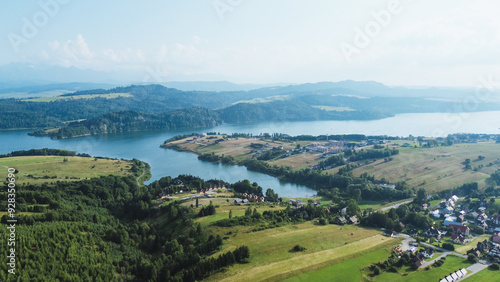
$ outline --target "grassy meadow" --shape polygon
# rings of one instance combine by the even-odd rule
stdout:
[[[209,227],[210,232],[227,237],[221,251],[214,256],[242,245],[248,245],[251,255],[249,263],[234,265],[224,272],[215,274],[208,279],[212,281],[257,281],[268,280],[275,281],[296,276],[302,273],[318,270],[362,253],[397,244],[398,240],[382,236],[380,230],[369,229],[348,225],[344,226],[332,225],[320,226],[310,222],[292,225],[252,232],[253,227],[232,227],[228,228],[214,227]],[[304,252],[289,252],[296,244],[306,248]]]
[[[67,157],[63,156],[22,156],[16,157],[0,158],[0,167],[4,167],[7,174],[6,168],[16,168],[19,172],[16,176],[16,183],[20,183],[41,184],[45,182],[68,181],[73,181],[92,178],[111,174],[118,175],[126,175],[130,173],[131,164],[126,161],[106,159],[100,159],[72,156]]]
[[[353,170],[356,177],[365,172],[379,179],[383,177],[392,183],[402,180],[405,180],[411,187],[423,187],[429,192],[460,186],[465,183],[478,182],[480,187],[486,187],[485,180],[494,172],[500,168],[500,144],[492,143],[479,143],[475,144],[458,144],[448,147],[418,148],[399,148],[400,153],[394,156],[392,161],[386,162],[382,160],[358,162],[361,166]],[[472,169],[466,170],[463,163],[466,159],[470,159]],[[478,159],[479,154],[486,157],[482,160]],[[484,166],[477,171],[473,170],[481,165]],[[332,169],[332,173],[336,171]]]

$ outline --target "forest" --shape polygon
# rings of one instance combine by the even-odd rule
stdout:
[[[249,257],[248,247],[242,246],[215,257],[210,256],[221,247],[222,237],[209,234],[199,225],[192,222],[198,216],[193,208],[181,206],[179,202],[173,202],[159,207],[154,201],[160,191],[179,182],[187,186],[194,186],[205,182],[197,177],[183,176],[174,179],[166,177],[147,186],[138,187],[136,179],[140,173],[139,169],[130,169],[137,173],[127,176],[108,176],[73,182],[47,182],[41,185],[17,185],[16,194],[17,243],[16,248],[16,276],[7,276],[7,264],[0,265],[0,281],[118,281],[122,280],[143,281],[197,281],[234,263],[244,263]],[[0,201],[7,202],[7,192],[0,192]],[[9,231],[5,228],[1,228],[0,235],[3,239]],[[0,249],[3,253],[7,253],[7,244],[1,244]],[[8,219],[4,212],[1,221],[4,225]],[[134,166],[144,166],[142,162],[134,161]]]

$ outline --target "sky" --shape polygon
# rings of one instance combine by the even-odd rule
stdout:
[[[0,1],[0,66],[18,64],[47,65],[124,74],[129,80],[168,81],[229,81],[237,83],[298,83],[348,80],[373,80],[389,85],[420,86],[476,86],[481,76],[500,81],[500,58],[497,54],[500,46],[500,23],[497,14],[500,9],[500,1],[484,1],[445,0],[441,1],[394,0],[348,1],[332,0],[201,0],[197,1],[169,0],[134,1],[128,0],[88,1],[62,0],[15,1]]]

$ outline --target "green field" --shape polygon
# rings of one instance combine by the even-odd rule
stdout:
[[[0,158],[0,167],[17,169],[19,172],[16,176],[16,182],[21,183],[40,184],[45,182],[68,181],[72,181],[109,175],[111,174],[118,175],[124,175],[131,174],[129,170],[132,165],[126,161],[106,159],[99,159],[79,157],[49,156],[23,156],[19,157]],[[63,159],[67,159],[66,163]]]
[[[215,198],[217,199],[211,199],[214,206],[216,206],[216,214],[214,215],[202,217],[196,220],[195,222],[200,223],[204,227],[216,221],[229,218],[229,212],[232,211],[232,217],[241,216],[245,215],[245,211],[249,206],[252,210],[256,208],[259,213],[269,210],[278,210],[285,209],[285,207],[270,205],[271,204],[261,205],[249,205],[245,204],[239,205],[233,205],[234,198],[228,198],[229,202],[226,202],[226,199],[221,198],[221,199]],[[210,200],[206,198],[199,200],[199,204],[205,205],[209,205]],[[194,204],[194,201],[191,201],[187,204]],[[198,212],[201,207],[196,210]]]
[[[358,162],[361,166],[353,171],[356,176],[358,176],[365,172],[379,179],[383,177],[389,182],[394,183],[398,181],[404,180],[412,187],[422,187],[430,192],[459,186],[465,183],[478,182],[480,187],[486,187],[485,181],[489,175],[499,169],[500,165],[494,163],[500,160],[500,144],[492,143],[479,143],[477,144],[459,144],[447,147],[419,148],[400,148],[400,154],[393,156],[393,161],[384,162],[384,160],[370,161],[362,161]],[[472,168],[476,168],[480,165],[484,166],[476,172],[472,169],[466,171],[463,163],[466,159],[470,159]],[[484,160],[478,160],[479,155],[485,156]],[[332,169],[331,174],[337,171]]]
[[[471,276],[469,280],[466,281],[498,281],[498,280],[500,276],[500,271],[494,271],[487,268]]]
[[[24,101],[35,102],[50,102],[67,100],[88,99],[98,98],[114,99],[120,97],[131,97],[133,96],[129,93],[112,93],[108,94],[89,94],[85,95],[65,96],[45,97],[37,98],[33,98],[24,100]]]
[[[376,250],[350,258],[338,263],[313,271],[303,273],[291,278],[284,280],[288,282],[311,281],[362,281],[363,277],[363,274],[361,270],[363,267],[377,262],[386,260],[389,257],[390,251],[387,247],[382,245]]]
[[[382,236],[379,230],[362,228],[358,226],[340,226],[334,225],[318,226],[311,222],[291,225],[254,232],[248,232],[255,227],[234,227],[230,228],[210,227],[209,231],[215,234],[221,234],[229,237],[225,242],[223,248],[218,254],[235,248],[242,245],[248,245],[251,256],[249,263],[231,266],[225,273],[218,273],[208,278],[212,281],[244,281],[279,280],[297,275],[301,273],[317,270],[358,254],[385,246],[397,244],[397,240]],[[297,244],[308,250],[298,253],[288,252]]]

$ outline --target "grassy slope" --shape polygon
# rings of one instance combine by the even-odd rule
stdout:
[[[500,144],[492,143],[479,143],[475,144],[458,144],[448,147],[420,148],[399,148],[400,154],[394,156],[392,161],[385,162],[384,159],[361,161],[355,163],[362,165],[354,170],[354,174],[358,176],[365,172],[379,179],[384,178],[389,182],[393,183],[404,180],[412,187],[423,187],[430,192],[454,187],[471,182],[478,182],[481,188],[486,186],[485,180],[500,167]],[[235,157],[236,160],[242,160],[252,155],[249,145],[253,143],[265,144],[264,141],[241,138],[225,141],[217,145],[213,145],[214,140],[199,139],[198,144],[190,143],[185,143],[185,140],[178,140],[169,145],[200,153],[212,153]],[[304,153],[269,161],[271,165],[289,166],[293,169],[301,169],[317,163],[322,160],[321,154]],[[286,149],[294,148],[297,143],[269,142],[270,147],[282,146]],[[481,165],[485,166],[478,171],[466,170],[463,163],[466,159],[471,159],[472,169]],[[335,168],[328,171],[328,173],[337,173],[339,168]],[[485,156],[484,160],[477,160],[479,155]],[[403,139],[392,143],[403,143]],[[301,145],[305,147],[306,143]]]
[[[24,156],[20,157],[0,158],[0,167],[12,167],[20,171],[16,176],[16,182],[21,183],[40,184],[45,182],[68,181],[97,177],[110,174],[119,175],[126,175],[131,173],[128,169],[132,166],[127,161],[100,159],[94,160],[94,158],[53,156]],[[40,179],[28,178],[27,175],[32,175],[37,177],[50,176],[48,177],[56,176],[56,178]],[[64,162],[65,157],[68,161]]]
[[[225,241],[222,252],[233,249],[241,245],[247,245],[250,249],[251,256],[250,263],[231,267],[226,272],[213,275],[209,280],[225,280],[258,281],[267,279],[276,280],[287,278],[304,272],[322,268],[332,263],[362,252],[372,249],[385,244],[396,244],[395,240],[380,235],[380,230],[367,229],[356,226],[340,226],[334,225],[318,226],[310,222],[301,224],[291,225],[255,232],[245,232],[254,228],[235,227],[229,228],[212,227],[211,231],[216,234],[229,235],[229,239]],[[297,244],[306,248],[305,252],[295,253],[288,252]]]
[[[500,144],[492,143],[480,143],[476,144],[460,144],[447,147],[423,148],[400,148],[400,154],[393,157],[392,161],[386,162],[379,160],[367,165],[361,161],[362,166],[354,170],[354,174],[358,176],[365,172],[378,178],[384,177],[391,182],[396,182],[402,180],[406,180],[409,185],[415,187],[423,187],[430,191],[435,191],[454,187],[462,185],[463,183],[478,182],[481,188],[485,186],[485,180],[489,175],[500,167],[498,164],[488,167],[488,163],[493,163],[500,159]],[[485,167],[477,172],[470,170],[464,170],[464,165],[461,163],[467,158],[471,159],[471,166],[476,167],[481,164]],[[479,154],[487,157],[481,161],[476,161]]]
[[[389,257],[390,251],[384,243],[377,249],[371,252],[365,253],[345,260],[339,263],[335,264],[313,271],[300,274],[294,277],[289,278],[283,281],[291,282],[306,281],[361,281],[363,276],[361,269],[366,266],[377,262],[385,260]]]

